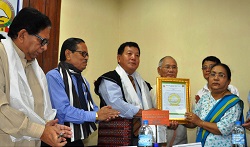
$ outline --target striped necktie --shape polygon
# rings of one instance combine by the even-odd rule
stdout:
[[[138,136],[139,130],[141,125],[141,121],[140,118],[133,118],[133,134],[136,136]],[[136,92],[136,86],[135,85],[134,78],[130,75],[128,75],[129,78]]]
[[[136,86],[135,85],[134,78],[130,75],[128,75],[129,78],[136,92]]]

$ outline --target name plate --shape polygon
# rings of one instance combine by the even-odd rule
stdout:
[[[150,126],[151,125],[165,125],[169,126],[169,111],[167,110],[146,110],[142,111],[142,120],[148,120]]]

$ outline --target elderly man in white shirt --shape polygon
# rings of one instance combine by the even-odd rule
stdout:
[[[160,130],[160,132],[158,138],[159,143],[164,143],[164,140],[168,141],[167,146],[170,146],[180,144],[186,144],[187,142],[187,128],[182,125],[177,125],[179,124],[175,121],[171,121],[173,122],[170,122],[170,127],[168,127],[168,129],[164,126],[158,126],[158,130]],[[157,67],[158,74],[162,77],[172,78],[176,78],[177,77],[178,69],[177,63],[175,59],[173,57],[169,56],[164,56],[159,62],[158,69]],[[156,103],[156,85],[153,85],[152,88],[153,88],[150,92],[151,95],[154,108],[156,108],[157,104]]]

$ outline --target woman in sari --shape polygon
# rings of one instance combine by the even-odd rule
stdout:
[[[231,73],[230,68],[226,65],[221,63],[213,66],[210,73],[208,83],[209,89],[210,87],[211,92],[201,97],[201,98],[195,107],[194,112],[187,112],[185,115],[186,119],[189,123],[185,126],[190,128],[194,128],[198,126],[196,142],[201,142],[202,146],[206,146],[227,147],[231,146],[231,136],[235,121],[239,120],[243,123],[244,122],[243,111],[243,101],[237,96],[231,93],[227,88],[230,83],[231,79]]]

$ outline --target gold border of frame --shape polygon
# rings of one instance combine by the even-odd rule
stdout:
[[[179,78],[171,78],[157,77],[156,93],[157,99],[157,108],[161,110],[162,110],[162,82],[177,83],[177,84],[179,83],[183,84],[184,82],[186,86],[186,112],[190,112],[191,111],[190,100],[190,81],[189,79]],[[170,122],[172,120],[176,121],[180,124],[185,124],[188,122],[184,120],[186,119],[184,118],[169,118]],[[169,113],[170,115],[170,112]]]

